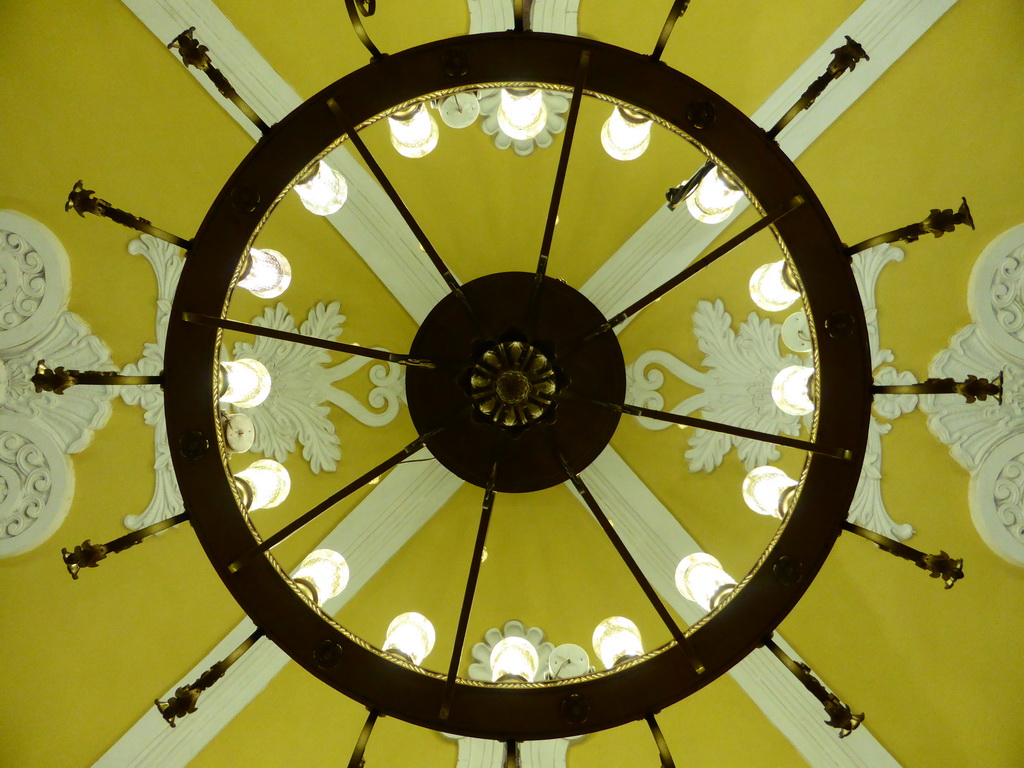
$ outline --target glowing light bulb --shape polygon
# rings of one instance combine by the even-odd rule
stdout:
[[[326,601],[341,593],[349,582],[349,567],[343,556],[333,550],[321,549],[312,552],[304,559],[292,579],[298,584],[309,588],[318,605],[323,606]]]
[[[750,509],[761,515],[773,516],[781,519],[783,515],[783,498],[790,495],[787,491],[797,486],[798,482],[792,479],[783,471],[771,466],[762,466],[756,468],[746,475],[742,485],[742,493],[744,500]]]
[[[420,614],[415,612],[409,612],[400,615],[393,620],[388,628],[383,650],[397,653],[418,666],[431,651],[435,642],[435,631],[430,621]]]
[[[611,116],[604,123],[601,134],[602,145],[607,153],[613,158],[624,161],[632,160],[641,156],[649,146],[652,121],[631,110],[614,106]]]
[[[323,161],[319,161],[316,170],[311,177],[303,179],[293,187],[305,208],[316,215],[327,216],[337,212],[346,202],[348,194],[348,185],[342,174],[328,165]]]
[[[742,191],[726,177],[719,172],[719,168],[715,166],[704,177],[697,186],[696,190],[686,200],[688,210],[694,218],[701,222],[710,224],[722,222],[728,218],[743,195]]]
[[[492,671],[492,681],[501,681],[514,679],[525,682],[529,682],[533,680],[539,664],[539,658],[534,645],[524,638],[516,637],[505,637],[493,647],[490,657],[490,663]]]
[[[702,552],[697,552],[683,558],[677,567],[675,575],[676,588],[683,597],[702,606],[709,611],[718,605],[720,601],[736,587],[736,581],[725,572],[715,557]]]
[[[535,138],[546,126],[548,115],[542,92],[538,89],[510,88],[500,90],[501,103],[496,115],[499,127],[510,138],[523,140]]]
[[[815,405],[810,395],[811,379],[814,374],[814,368],[801,366],[790,366],[777,373],[772,385],[772,397],[777,406],[786,413],[793,415],[805,415],[813,412]]]
[[[247,503],[247,509],[251,511],[259,509],[276,507],[288,497],[291,485],[289,472],[282,464],[270,459],[263,459],[255,462],[234,476]]]
[[[267,299],[276,297],[282,294],[290,284],[292,273],[289,261],[277,250],[250,248],[248,255],[248,264],[241,278],[237,283],[238,287],[244,288],[259,298]]]
[[[749,291],[752,299],[757,306],[767,311],[781,311],[791,306],[802,295],[795,288],[787,276],[785,262],[783,260],[763,265],[754,272],[749,283]]]
[[[610,669],[620,662],[643,655],[642,640],[637,626],[630,619],[623,617],[611,617],[601,622],[596,628],[593,635],[592,642],[595,651],[606,668]]]
[[[222,389],[219,400],[244,408],[255,407],[263,402],[271,391],[271,378],[269,372],[263,364],[253,359],[243,358],[235,361],[225,361],[220,364]]]
[[[439,130],[436,122],[423,104],[396,112],[388,118],[392,143],[397,152],[406,157],[415,159],[424,157],[436,147],[439,137]]]

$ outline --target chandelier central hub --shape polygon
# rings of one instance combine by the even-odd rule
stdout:
[[[454,292],[443,298],[425,318],[411,346],[410,355],[440,363],[434,368],[408,368],[406,376],[406,391],[410,414],[418,433],[430,435],[424,444],[438,461],[464,481],[503,492],[530,492],[558,485],[588,466],[607,447],[620,417],[615,410],[595,406],[592,402],[622,403],[625,396],[625,364],[615,335],[610,332],[585,340],[606,321],[604,316],[584,295],[559,280],[523,272],[505,272],[484,276],[461,286],[461,296]]]
[[[485,351],[474,364],[470,376],[470,395],[478,412],[487,419],[508,428],[521,428],[538,421],[551,411],[556,390],[556,374],[547,356],[535,347],[522,341],[500,342]]]

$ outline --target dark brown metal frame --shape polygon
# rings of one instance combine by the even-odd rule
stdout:
[[[590,40],[537,33],[511,32],[470,36],[434,43],[385,57],[345,77],[314,96],[269,131],[236,170],[214,202],[192,244],[175,297],[167,337],[165,385],[168,432],[177,477],[197,535],[219,575],[253,621],[291,657],[321,680],[380,713],[433,729],[472,736],[515,741],[559,737],[605,729],[645,717],[685,697],[721,675],[763,642],[801,597],[839,536],[859,477],[870,410],[870,365],[862,306],[843,246],[820,202],[796,168],[764,131],[711,90],[649,57]],[[185,312],[223,318],[244,251],[282,194],[314,159],[340,139],[338,121],[327,102],[333,100],[357,126],[401,104],[431,94],[505,82],[543,83],[571,91],[583,53],[588,51],[587,90],[646,112],[694,140],[741,181],[760,211],[774,211],[800,197],[804,202],[772,225],[800,277],[816,349],[819,389],[813,441],[842,449],[848,458],[809,454],[798,500],[769,549],[723,607],[684,634],[706,671],[698,674],[684,650],[674,642],[612,671],[553,683],[507,686],[457,681],[445,719],[440,714],[448,694],[445,676],[402,665],[348,633],[304,600],[270,556],[260,557],[234,573],[229,567],[259,542],[239,509],[219,436],[215,370],[221,333],[217,328],[185,321]]]

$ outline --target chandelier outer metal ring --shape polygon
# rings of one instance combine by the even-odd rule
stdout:
[[[717,678],[761,644],[795,605],[827,557],[845,520],[859,477],[869,426],[871,372],[864,312],[844,248],[817,196],[790,160],[750,119],[709,89],[663,63],[608,44],[551,34],[514,32],[466,36],[433,43],[384,57],[326,87],[271,129],[241,163],[213,203],[194,240],[175,295],[167,334],[165,384],[167,428],[177,479],[196,534],[218,574],[252,620],[295,661],[329,685],[377,711],[431,729],[483,738],[526,740],[561,737],[615,727],[673,704]],[[818,398],[814,441],[847,450],[846,460],[810,453],[796,504],[771,545],[725,606],[687,632],[690,645],[706,668],[698,675],[680,648],[672,643],[614,671],[566,681],[509,688],[459,680],[448,718],[440,718],[445,676],[405,667],[342,630],[303,598],[270,558],[260,558],[234,574],[227,566],[253,547],[257,539],[237,504],[219,434],[214,374],[221,336],[216,329],[183,321],[183,312],[225,316],[242,253],[280,196],[310,161],[338,140],[340,128],[327,103],[334,98],[357,125],[424,95],[502,82],[536,83],[571,89],[583,51],[590,51],[587,90],[629,104],[694,137],[739,178],[763,210],[771,210],[800,195],[805,202],[774,225],[800,275],[816,350]],[[208,437],[213,447],[204,453],[176,451],[195,433]],[[317,652],[328,641],[341,650],[330,666],[318,663]],[[453,55],[465,63],[465,71],[444,66]]]

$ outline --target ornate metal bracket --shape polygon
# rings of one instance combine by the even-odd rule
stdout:
[[[991,395],[997,403],[1002,404],[1003,389],[1002,384],[1003,374],[1001,373],[992,381],[970,375],[963,381],[958,382],[951,378],[930,378],[923,382],[903,385],[871,385],[872,394],[919,395],[960,394],[969,405],[977,400],[984,401]]]
[[[77,581],[79,571],[83,568],[94,568],[109,554],[116,554],[140,543],[150,536],[189,520],[188,512],[181,513],[120,537],[105,544],[92,544],[90,540],[84,541],[82,545],[76,547],[70,553],[67,548],[62,548],[63,560],[69,573]]]
[[[205,46],[200,44],[194,37],[195,27],[190,27],[175,38],[167,47],[172,50],[177,50],[186,67],[193,67],[205,73],[220,93],[234,104],[264,135],[271,129],[248,104],[241,97],[223,74],[213,65],[208,53],[209,49]]]
[[[346,6],[349,18],[353,28],[361,43],[367,48],[371,55],[371,61],[379,60],[383,55],[370,39],[362,23],[360,16],[367,17],[374,15],[376,8],[375,0],[346,0]]]
[[[227,670],[264,635],[263,629],[257,629],[224,659],[216,663],[200,676],[194,683],[176,688],[175,695],[166,701],[155,700],[155,705],[165,720],[172,728],[176,726],[175,720],[183,717],[196,711],[198,699],[202,692],[210,687],[223,677]]]
[[[669,189],[666,193],[667,207],[671,210],[675,210],[688,196],[694,192],[699,184],[708,173],[715,167],[715,163],[711,160],[707,160],[703,166],[699,169],[684,183],[677,187]]]
[[[673,4],[664,24],[655,47],[650,57],[655,61],[659,61],[670,37],[676,22],[685,12],[689,4],[690,0],[674,0]]]
[[[108,202],[102,199],[94,197],[94,190],[83,189],[83,181],[79,180],[74,184],[64,208],[66,212],[72,209],[82,217],[87,213],[107,218],[126,227],[151,235],[188,251],[191,247],[192,241],[177,236],[155,226],[147,220],[136,216],[114,207]]]
[[[46,366],[44,359],[37,362],[36,372],[31,378],[36,394],[45,391],[61,395],[72,386],[79,385],[109,386],[123,385],[163,385],[163,375],[151,376],[125,376],[117,372],[68,370],[60,366],[52,370]]]
[[[856,253],[881,244],[902,241],[909,243],[916,242],[922,235],[931,234],[937,238],[948,232],[953,232],[958,225],[966,225],[974,230],[975,226],[966,198],[962,198],[962,204],[955,213],[950,209],[932,209],[927,217],[921,222],[905,226],[863,241],[847,248],[847,254],[851,256]]]
[[[66,549],[59,550],[72,579],[78,580],[78,572],[83,568],[93,568],[99,565],[99,561],[110,555],[114,555],[138,544],[163,530],[170,528],[188,519],[188,512],[181,513],[131,532],[120,538],[105,544],[93,544],[88,538],[79,546],[70,552]]]
[[[904,559],[908,560],[924,570],[928,571],[931,577],[941,579],[945,584],[945,589],[951,589],[956,582],[965,576],[962,570],[963,558],[955,559],[942,550],[934,555],[925,553],[863,527],[845,521],[843,525],[845,530],[855,533],[875,543],[879,548]]]
[[[799,99],[768,133],[769,138],[774,138],[802,111],[811,107],[824,91],[828,84],[837,79],[846,72],[854,70],[858,61],[871,59],[861,45],[848,36],[845,36],[846,44],[832,51],[833,58],[822,75],[812,82]]]
[[[839,737],[844,738],[859,727],[864,718],[864,713],[855,714],[820,682],[811,672],[810,668],[805,664],[794,660],[769,638],[764,641],[764,646],[770,649],[775,656],[797,677],[807,690],[819,700],[824,707],[829,719],[825,721],[828,725],[839,730]]]

